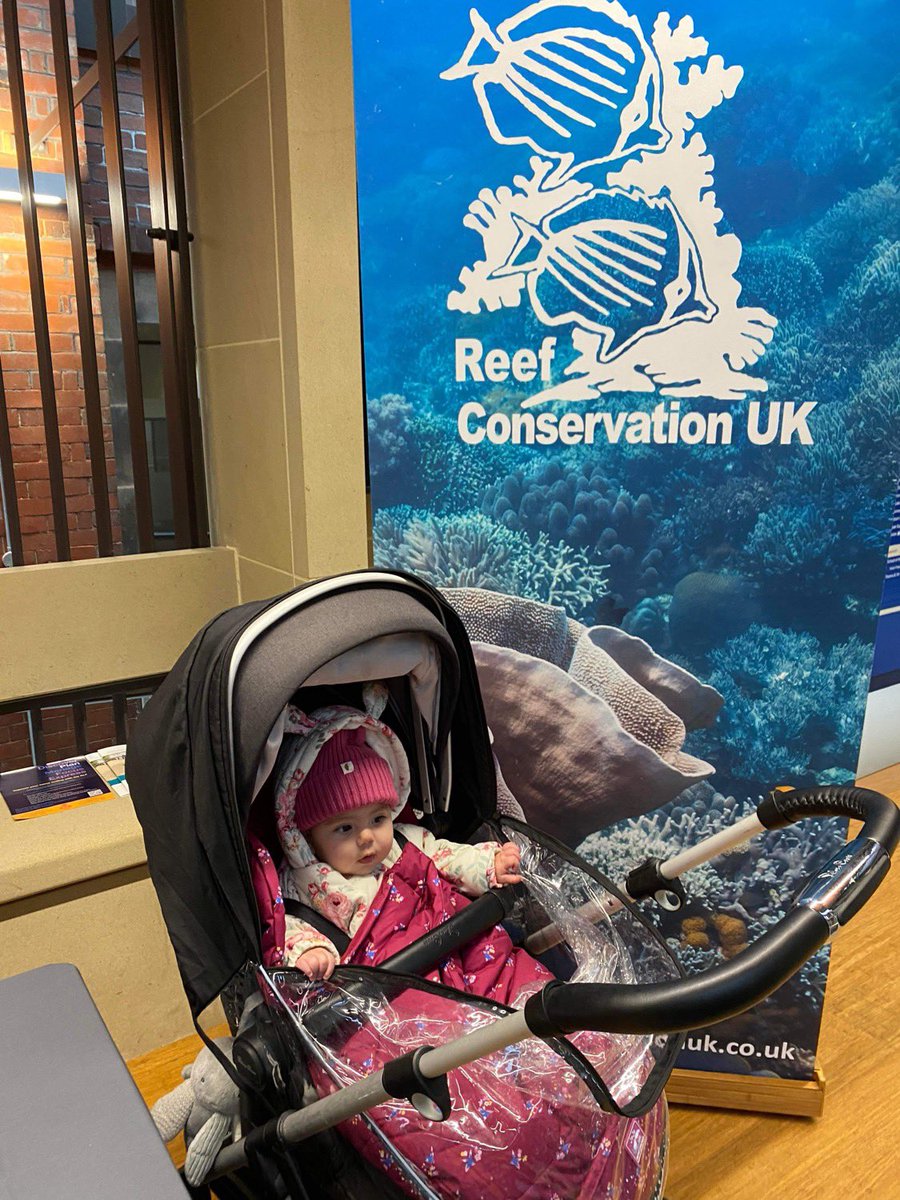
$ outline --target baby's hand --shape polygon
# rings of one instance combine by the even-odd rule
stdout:
[[[315,947],[303,953],[296,962],[296,967],[307,975],[309,979],[315,981],[329,978],[333,972],[335,965],[335,957],[323,947]]]
[[[494,886],[498,887],[509,884],[515,884],[521,882],[521,876],[518,872],[520,864],[520,850],[515,844],[508,842],[501,846],[494,856],[494,871],[495,881]]]

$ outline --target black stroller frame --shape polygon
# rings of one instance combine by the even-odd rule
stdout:
[[[516,1042],[543,1038],[583,1079],[602,1108],[628,1117],[647,1111],[660,1094],[681,1044],[677,1034],[726,1019],[749,1008],[778,987],[860,910],[885,876],[900,833],[900,810],[878,793],[850,787],[772,790],[750,818],[663,863],[655,859],[636,867],[621,890],[553,838],[498,813],[495,771],[471,648],[461,620],[439,592],[409,574],[372,570],[317,581],[274,600],[247,604],[223,613],[197,634],[144,712],[129,746],[128,781],[144,834],[150,869],[195,1021],[210,1002],[223,995],[234,1031],[246,1011],[229,1070],[241,1087],[244,1137],[221,1150],[209,1178],[229,1176],[216,1194],[304,1199],[312,1195],[302,1177],[310,1161],[302,1142],[334,1161],[334,1128],[394,1098],[406,1099],[429,1121],[449,1116],[448,1073]],[[409,753],[422,820],[436,835],[467,842],[480,827],[534,844],[592,880],[607,899],[585,919],[624,922],[659,948],[658,982],[551,982],[515,1010],[465,995],[467,1003],[484,1006],[495,1019],[440,1046],[424,1045],[330,1095],[310,1101],[308,1076],[284,1044],[283,1023],[299,1026],[281,992],[300,973],[262,967],[262,930],[248,859],[246,831],[255,820],[267,845],[278,846],[266,822],[266,779],[274,762],[279,716],[296,695],[353,703],[360,679],[340,679],[336,666],[361,649],[411,636],[429,639],[440,660],[441,676],[428,729],[416,707],[409,679],[391,677],[394,721]],[[813,876],[785,917],[733,960],[687,979],[633,903],[650,896],[669,909],[682,903],[681,873],[765,830],[824,815],[863,820],[863,830]],[[519,885],[489,892],[378,968],[336,968],[351,994],[368,972],[427,989],[421,977],[450,949],[502,922],[522,922],[530,900]],[[567,1036],[587,1029],[617,1035],[657,1035],[655,1065],[637,1095],[619,1103]],[[533,954],[550,953],[566,936],[536,905],[520,939]],[[358,1179],[328,1195],[367,1197]],[[253,992],[264,992],[272,1003],[243,1006]],[[383,1181],[372,1196],[400,1195]],[[333,999],[315,1010],[327,1021]]]

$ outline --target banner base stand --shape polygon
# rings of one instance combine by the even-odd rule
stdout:
[[[823,1115],[825,1098],[825,1076],[817,1062],[812,1080],[795,1080],[680,1069],[673,1071],[665,1090],[669,1103],[808,1117],[819,1117]]]

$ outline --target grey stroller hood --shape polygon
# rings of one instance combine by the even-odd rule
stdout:
[[[294,693],[338,658],[380,637],[409,634],[427,637],[439,656],[441,684],[430,736],[429,759],[436,765],[435,791],[446,790],[452,776],[453,804],[429,818],[435,833],[463,841],[496,810],[496,784],[489,738],[470,645],[459,617],[437,592],[417,579],[395,572],[362,571],[306,585],[276,599],[242,605],[216,617],[193,639],[146,708],[128,746],[128,781],[145,840],[148,863],[192,1011],[195,1017],[217,997],[248,961],[260,959],[259,915],[247,858],[245,835],[259,764],[271,731]]]

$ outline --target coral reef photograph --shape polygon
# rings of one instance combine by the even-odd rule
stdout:
[[[892,0],[868,0],[862,41],[839,0],[758,5],[752,21],[739,8],[707,0],[663,6],[644,0],[615,5],[643,69],[632,106],[587,133],[594,113],[566,74],[504,89],[461,55],[471,33],[465,6],[433,5],[427,30],[411,35],[412,0],[392,0],[375,14],[385,53],[357,62],[357,116],[366,391],[374,563],[414,572],[447,591],[472,636],[503,785],[530,822],[549,825],[615,879],[650,854],[669,855],[747,814],[772,786],[844,783],[855,778],[900,454],[900,87],[895,54],[900,17]],[[689,909],[665,921],[665,933],[690,971],[727,960],[786,911],[803,880],[842,842],[841,823],[827,822],[773,834],[686,876]],[[604,411],[609,427],[672,398],[700,417],[727,411],[735,435],[719,444],[681,438],[464,442],[457,425],[461,405],[476,399],[486,414]],[[752,1018],[796,1048],[796,1057],[764,1063],[765,1070],[804,1078],[812,1068],[828,956],[819,955]],[[747,434],[753,404],[777,416],[805,413],[800,435],[753,441]],[[478,9],[493,30],[520,10],[511,0],[487,0]],[[457,340],[481,347],[482,377],[460,368]],[[692,1056],[691,1066],[755,1072],[759,1064]],[[392,37],[417,54],[392,58]]]

